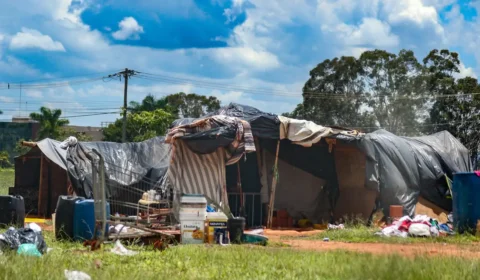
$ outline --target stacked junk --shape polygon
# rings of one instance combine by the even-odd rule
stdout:
[[[199,119],[179,119],[173,123],[165,137],[158,137],[139,143],[81,142],[71,138],[62,143],[49,139],[30,144],[33,150],[15,159],[16,178],[15,187],[10,189],[10,194],[28,195],[27,211],[33,210],[39,216],[49,217],[56,212],[56,221],[66,224],[64,213],[73,211],[69,218],[81,216],[91,227],[117,236],[134,234],[137,228],[149,233],[161,232],[168,237],[179,231],[180,241],[191,243],[208,241],[222,243],[250,240],[242,229],[259,227],[280,228],[334,224],[346,218],[359,218],[367,222],[376,210],[382,209],[384,217],[394,217],[389,223],[407,216],[414,221],[416,215],[446,216],[453,211],[453,221],[460,231],[471,225],[475,210],[463,208],[476,195],[464,195],[469,186],[479,183],[473,170],[468,151],[459,141],[446,131],[423,137],[400,137],[383,130],[367,134],[339,127],[325,127],[309,121],[293,119],[262,112],[254,108],[237,104],[231,104]],[[97,230],[75,229],[75,221],[68,221],[67,233],[72,239],[93,238]],[[390,206],[400,206],[400,213],[390,213]],[[460,174],[467,174],[471,181],[457,180]],[[453,188],[449,184],[449,179],[454,179]]]

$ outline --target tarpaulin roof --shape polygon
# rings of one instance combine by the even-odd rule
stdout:
[[[358,148],[364,152],[367,157],[366,174],[366,187],[380,190],[380,198],[383,205],[403,205],[407,213],[412,215],[420,193],[426,199],[447,210],[451,210],[451,200],[445,197],[448,190],[445,175],[451,178],[454,173],[472,171],[472,166],[469,156],[469,152],[450,132],[444,131],[431,135],[419,137],[401,137],[384,130],[380,130],[367,134],[359,140],[354,140]]]
[[[77,195],[88,198],[92,198],[92,162],[95,157],[92,153],[92,149],[96,149],[103,157],[105,162],[107,183],[107,187],[117,184],[123,186],[127,186],[137,184],[143,181],[151,185],[162,180],[166,174],[169,166],[171,146],[164,142],[164,137],[156,137],[143,142],[135,143],[91,142],[79,142],[75,145],[69,147],[68,151],[61,147],[61,142],[47,138],[34,144],[38,147],[45,156],[63,169],[68,170],[70,179]],[[108,190],[110,194],[112,190]]]
[[[95,149],[103,156],[105,163],[108,194],[113,195],[112,186],[127,186],[142,183],[151,187],[162,180],[166,174],[168,170],[170,160],[171,146],[164,142],[164,137],[157,137],[142,142],[134,143],[92,142],[80,142],[76,145],[69,147],[67,155],[68,167],[71,182],[77,194],[88,198],[92,197],[93,190],[92,179],[92,150]]]
[[[55,140],[49,139],[47,138],[35,143],[35,146],[39,148],[44,155],[49,159],[62,168],[66,170],[67,169],[66,164],[66,150],[60,148],[60,142]]]
[[[291,119],[262,112],[254,108],[237,104],[231,104],[211,114],[221,114],[237,117],[250,122],[254,136],[267,140],[280,139],[288,139],[290,145],[297,144],[305,147],[309,147],[327,138],[334,138],[342,143],[355,146],[365,154],[367,159],[366,166],[365,187],[379,191],[382,205],[387,207],[393,204],[403,205],[406,213],[413,215],[416,202],[420,194],[432,202],[448,210],[451,209],[451,200],[447,200],[445,195],[448,190],[444,176],[451,177],[454,172],[467,172],[472,170],[472,166],[467,149],[452,135],[446,131],[427,136],[409,138],[397,136],[384,130],[379,130],[373,133],[365,134],[350,130],[321,126],[309,121]],[[280,157],[295,166],[316,176],[331,180],[334,188],[336,183],[332,178],[334,169],[328,167],[328,163],[319,163],[332,158],[318,154],[312,155],[313,150],[306,156],[310,152],[288,147],[282,143]],[[227,129],[217,129],[196,134],[191,134],[183,139],[190,146],[196,146],[195,152],[200,151],[201,147],[224,146],[226,142],[234,137],[233,132]],[[172,126],[191,123],[194,119],[182,119],[174,122]],[[271,150],[277,147],[270,141],[264,141],[265,148]],[[318,169],[313,166],[324,166]]]
[[[230,103],[230,104],[219,109],[218,110],[200,118],[200,119],[217,115],[223,115],[238,118],[249,122],[251,126],[253,135],[262,138],[275,139],[279,139],[280,134],[279,129],[280,122],[278,116],[273,114],[263,112],[253,107],[234,103]],[[197,119],[191,118],[185,118],[174,121],[171,127],[174,127],[193,123]]]

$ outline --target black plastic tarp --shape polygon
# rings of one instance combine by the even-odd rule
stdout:
[[[446,210],[451,210],[452,206],[451,199],[446,197],[449,191],[445,176],[452,178],[453,173],[473,171],[469,155],[469,151],[454,137],[448,132],[444,131],[432,135],[419,137],[400,137],[384,130],[378,130],[359,139],[351,139],[352,144],[357,145],[359,149],[363,151],[367,158],[365,187],[375,190],[380,190],[380,200],[386,214],[390,205],[402,205],[406,214],[413,215],[419,195],[440,207]]]
[[[118,192],[128,186],[147,190],[160,183],[166,175],[169,166],[171,150],[171,145],[164,143],[164,137],[156,137],[143,142],[135,143],[90,142],[80,142],[73,146],[69,147],[67,154],[67,165],[70,179],[77,195],[89,198],[93,196],[92,167],[92,163],[96,161],[96,157],[92,152],[93,149],[97,150],[103,157],[105,162],[105,171],[107,194],[110,198],[119,196]]]
[[[472,166],[468,150],[454,137],[446,131],[427,136],[410,138],[397,136],[384,130],[379,130],[373,133],[354,136],[340,134],[328,136],[344,144],[355,146],[367,156],[365,187],[380,192],[380,201],[387,215],[390,205],[403,205],[406,213],[413,215],[419,194],[433,203],[447,210],[451,210],[451,199],[447,198],[448,190],[445,175],[452,178],[453,173],[472,171]],[[293,144],[287,140],[282,140],[281,149],[279,157],[289,163],[315,176],[328,180],[333,194],[338,187],[336,176],[346,176],[346,174],[336,174],[334,159],[325,147],[321,148],[316,147],[306,148]],[[280,119],[275,115],[264,113],[252,107],[236,104],[231,104],[209,115],[219,114],[236,117],[250,122],[254,136],[264,140],[261,145],[274,154],[276,147],[276,141],[270,141],[279,139],[279,131]],[[192,150],[198,153],[213,150],[218,147],[225,146],[232,137],[232,133],[228,130],[222,131],[212,130],[190,135],[184,139]],[[192,123],[195,119],[182,119],[174,122],[172,126]]]
[[[220,109],[205,116],[201,118],[217,115],[223,115],[232,117],[236,117],[249,122],[251,126],[253,135],[260,138],[273,139],[279,139],[279,128],[280,122],[277,115],[272,114],[263,112],[253,107],[234,103],[230,103],[230,104],[221,108]],[[182,125],[189,124],[197,120],[193,118],[185,118],[183,119],[178,119],[172,123],[172,127]]]

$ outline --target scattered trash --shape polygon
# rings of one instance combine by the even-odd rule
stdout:
[[[48,254],[49,253],[54,249],[52,248],[47,248],[46,254],[47,253]]]
[[[79,271],[72,271],[66,270],[65,269],[64,274],[67,280],[91,280],[91,277],[87,274],[83,272]]]
[[[328,242],[331,240],[327,237],[326,237],[324,238],[323,239],[324,242]]]
[[[429,217],[425,215],[417,215],[412,220],[409,216],[405,216],[393,222],[390,226],[383,228],[381,232],[377,232],[376,235],[379,235],[389,237],[401,237],[405,238],[409,236],[418,237],[423,237],[428,236],[434,237],[452,235],[454,234],[450,224],[443,224],[439,225],[438,221]]]
[[[27,244],[21,244],[18,249],[17,252],[18,255],[32,256],[41,257],[42,255],[37,248],[38,247],[34,244],[30,244],[26,243]]]
[[[117,240],[115,244],[114,248],[112,248],[111,252],[118,255],[127,256],[132,256],[137,254],[139,253],[131,250],[129,250],[123,246],[119,240]]]
[[[113,234],[117,233],[118,234],[123,232],[127,232],[129,228],[129,227],[122,224],[117,224],[117,225],[109,227],[109,233]]]
[[[262,235],[264,234],[264,230],[262,228],[260,229],[251,230],[249,233],[258,235]]]
[[[42,232],[37,232],[29,228],[22,228],[18,229],[10,228],[0,236],[0,250],[10,249],[11,250],[18,250],[21,244],[34,244],[39,252],[43,254],[47,251],[47,246],[41,233]]]
[[[430,227],[429,225],[421,223],[412,223],[409,227],[408,232],[411,236],[426,237],[427,237],[431,236]]]
[[[29,223],[27,226],[27,228],[31,229],[36,232],[41,232],[42,230],[42,229],[38,224],[34,223]]]
[[[343,229],[345,228],[343,224],[336,225],[332,224],[328,224],[328,227],[327,228],[331,230],[332,229]]]

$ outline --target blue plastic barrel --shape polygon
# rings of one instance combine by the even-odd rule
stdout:
[[[93,238],[95,229],[95,220],[94,199],[85,199],[87,200],[76,201],[75,206],[73,227],[74,235],[74,239],[78,241],[90,240]],[[110,206],[108,201],[106,205],[107,221],[110,216]],[[106,229],[108,232],[108,223]]]
[[[474,173],[470,173],[460,173],[454,174],[452,190],[454,227],[458,233],[462,233],[466,231],[475,232],[477,225],[477,221],[480,220],[480,177]]]

